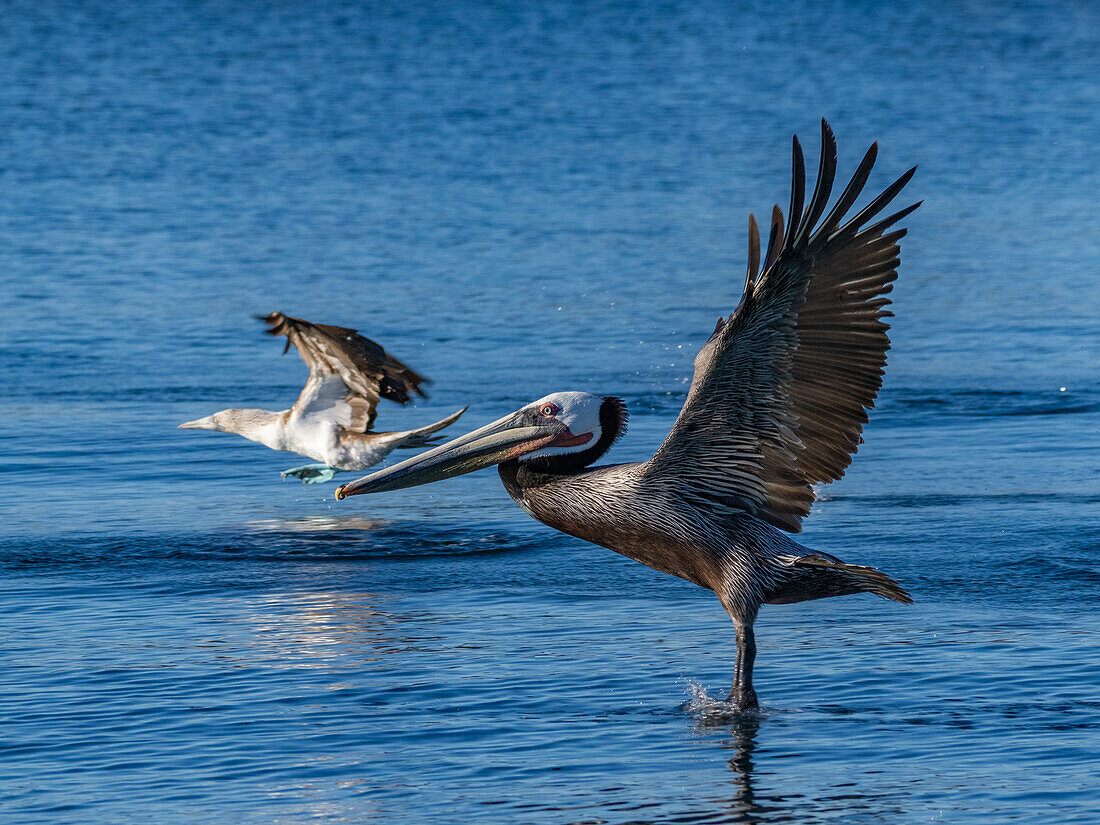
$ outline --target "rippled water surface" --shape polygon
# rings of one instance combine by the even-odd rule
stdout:
[[[1091,823],[1100,819],[1100,246],[1100,10],[1087,3],[934,3],[893,10],[871,3],[723,4],[211,3],[11,4],[0,17],[0,414],[0,811],[4,822],[767,823]],[[910,194],[926,203],[907,223],[887,380],[858,459],[806,522],[805,544],[886,569],[914,592],[911,609],[865,596],[764,609],[758,625],[760,716],[737,720],[719,712],[732,672],[733,628],[711,594],[535,524],[508,499],[493,472],[337,505],[327,488],[280,482],[278,471],[302,462],[227,435],[175,430],[175,424],[233,405],[282,409],[298,394],[306,368],[260,333],[250,314],[274,310],[360,328],[435,380],[430,401],[381,410],[380,427],[422,424],[471,403],[459,428],[480,425],[554,389],[620,394],[632,421],[612,460],[645,459],[661,441],[681,405],[695,352],[741,288],[747,215],[788,199],[789,134],[799,131],[812,159],[821,115],[837,129],[844,175],[873,139],[882,145],[873,187],[920,163]]]

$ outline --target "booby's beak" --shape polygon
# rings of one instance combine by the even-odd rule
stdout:
[[[574,440],[567,426],[556,420],[542,416],[533,410],[523,409],[477,430],[390,467],[343,485],[335,493],[337,501],[353,495],[390,491],[429,483],[464,474],[509,460],[530,452]]]
[[[183,423],[177,426],[180,429],[206,429],[211,430],[216,429],[212,415],[207,417]]]

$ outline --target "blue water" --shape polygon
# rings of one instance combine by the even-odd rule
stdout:
[[[1091,823],[1100,819],[1100,166],[1100,8],[1088,3],[770,3],[171,3],[58,3],[7,4],[0,18],[0,806],[3,822],[382,823]],[[881,143],[877,188],[918,162],[910,196],[926,203],[907,223],[887,380],[857,461],[806,522],[805,544],[889,571],[914,593],[911,609],[865,596],[765,609],[758,625],[760,717],[737,722],[713,712],[732,676],[733,628],[711,594],[535,524],[508,499],[492,471],[387,496],[333,502],[331,488],[282,483],[277,472],[301,461],[223,434],[175,430],[175,424],[234,405],[284,409],[306,374],[249,316],[273,310],[359,328],[436,381],[429,402],[380,410],[379,426],[403,429],[473,405],[454,431],[482,424],[550,391],[580,389],[624,397],[632,427],[610,458],[643,460],[658,446],[681,406],[695,352],[741,287],[747,215],[788,199],[789,134],[799,132],[814,164],[819,116],[835,126],[845,175],[873,139]]]

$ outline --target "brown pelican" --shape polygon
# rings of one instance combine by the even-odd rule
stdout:
[[[590,467],[624,432],[628,414],[620,399],[579,392],[554,393],[476,431],[337,489],[336,497],[393,490],[443,479],[495,464],[509,494],[529,514],[548,525],[714,591],[733,621],[738,649],[730,701],[738,710],[757,706],[751,673],[756,652],[753,625],[760,606],[866,592],[908,604],[912,600],[901,586],[885,574],[800,545],[781,531],[798,532],[815,498],[813,485],[840,479],[861,442],[862,427],[880,387],[888,341],[885,309],[896,273],[902,229],[891,229],[920,203],[871,223],[911,179],[914,167],[854,216],[842,223],[864,187],[878,152],[873,144],[834,206],[826,215],[836,164],[835,138],[823,120],[821,160],[816,187],[805,210],[805,169],[797,136],[793,146],[793,188],[786,230],[780,208],[774,207],[768,248],[760,271],[760,242],[755,220],[750,216],[747,278],[739,304],[728,318],[722,318],[695,360],[694,377],[680,415],[659,451],[646,462]]]
[[[422,448],[431,445],[431,435],[453,423],[466,408],[428,426],[406,431],[371,432],[380,397],[405,404],[413,392],[426,397],[420,386],[428,381],[354,329],[312,323],[276,312],[258,317],[269,325],[267,334],[287,336],[284,354],[293,344],[310,369],[309,378],[292,409],[278,412],[255,409],[231,409],[179,425],[183,429],[205,429],[238,434],[271,448],[305,455],[322,463],[293,468],[282,472],[283,479],[291,475],[311,484],[330,480],[338,471],[362,471],[378,463],[396,448]]]

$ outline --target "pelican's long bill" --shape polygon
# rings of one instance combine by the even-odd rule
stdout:
[[[529,409],[522,409],[470,433],[392,466],[343,485],[336,490],[335,497],[340,500],[353,495],[391,491],[425,484],[464,474],[515,458],[526,453],[575,440],[567,426],[551,418],[546,418]]]

